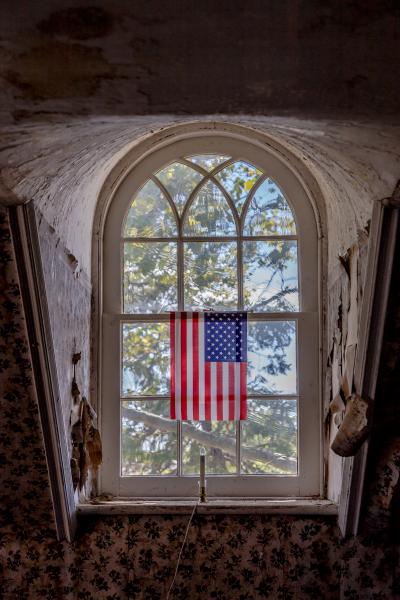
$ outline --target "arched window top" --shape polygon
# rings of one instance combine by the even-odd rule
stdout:
[[[169,194],[171,199],[174,203],[179,213],[181,214],[187,200],[194,189],[202,179],[202,174],[190,167],[186,164],[178,162],[174,162],[161,170],[156,174],[157,179],[159,180]]]
[[[249,193],[261,175],[261,171],[252,165],[243,161],[235,161],[227,166],[216,175],[218,180],[230,195],[239,213],[240,213]]]
[[[123,237],[172,237],[178,235],[179,229],[185,236],[230,236],[238,234],[248,236],[285,236],[296,235],[296,228],[294,216],[282,190],[268,175],[248,161],[221,155],[207,154],[189,157],[182,157],[159,170],[141,187],[131,204],[124,222]]]
[[[177,226],[173,212],[167,198],[158,185],[154,182],[150,180],[139,190],[131,204],[124,222],[123,233],[123,237],[169,237],[177,234]]]
[[[253,194],[247,209],[244,227],[244,234],[253,236],[260,235],[296,235],[296,227],[294,217],[291,209],[281,190],[278,186],[272,179],[267,177],[262,179]]]
[[[230,156],[207,154],[192,156],[188,157],[189,161],[199,166],[207,171],[211,171],[217,168],[221,164],[230,159]]]
[[[207,235],[211,236],[232,235],[236,235],[236,229],[235,222],[232,211],[222,190],[212,181],[208,180],[200,188],[187,212],[184,225],[184,234],[189,235]]]

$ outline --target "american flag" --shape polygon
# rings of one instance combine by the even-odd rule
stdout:
[[[247,400],[246,382],[247,366],[247,312],[177,312],[170,314],[171,357],[171,419],[186,420],[246,420]]]

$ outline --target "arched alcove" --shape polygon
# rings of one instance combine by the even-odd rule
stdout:
[[[1,152],[2,178],[5,189],[2,195],[7,199],[7,187],[19,202],[33,200],[48,222],[56,231],[65,247],[75,255],[82,269],[90,276],[91,231],[99,195],[103,185],[113,186],[119,175],[116,166],[138,144],[172,126],[183,127],[194,120],[174,117],[101,118],[78,119],[50,124],[33,123],[10,128],[7,133],[8,146]],[[398,149],[398,127],[359,122],[333,121],[313,121],[290,118],[256,117],[229,117],[230,124],[249,128],[261,136],[265,133],[270,144],[276,144],[280,152],[285,153],[315,180],[309,187],[318,189],[316,195],[323,195],[325,217],[332,235],[329,235],[329,272],[337,270],[337,256],[344,253],[357,237],[357,231],[365,226],[371,215],[373,201],[390,195],[395,185],[400,161]],[[195,121],[209,127],[224,127],[224,117],[201,117]]]
[[[341,367],[344,349],[334,345],[334,332],[339,312],[343,310],[341,278],[344,272],[339,260],[357,241],[359,233],[367,227],[374,201],[390,195],[395,184],[399,160],[395,128],[378,128],[372,124],[331,122],[313,122],[288,118],[245,117],[229,119],[229,124],[224,118],[188,120],[169,117],[92,119],[42,125],[37,123],[9,131],[9,148],[2,152],[7,163],[2,172],[4,188],[12,191],[14,201],[33,201],[41,229],[41,246],[53,332],[58,375],[66,430],[69,424],[70,396],[71,354],[75,349],[83,351],[82,382],[85,393],[92,392],[89,374],[90,355],[91,283],[96,285],[98,256],[91,252],[93,238],[100,239],[106,210],[114,189],[138,156],[142,157],[173,136],[193,132],[223,132],[227,135],[249,136],[259,144],[278,155],[305,181],[314,207],[325,261],[323,289],[329,293],[329,304],[324,305],[326,313],[323,358],[325,366],[335,352],[340,354],[334,369]],[[324,411],[329,403],[332,386],[328,369]],[[67,265],[61,282],[59,265],[62,258]],[[96,373],[96,360],[92,360],[92,373]]]

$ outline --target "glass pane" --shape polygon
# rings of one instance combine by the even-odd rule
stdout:
[[[297,402],[294,398],[290,400],[248,400],[248,420],[241,423],[241,440],[242,444],[241,455],[241,472],[247,474],[274,474],[297,475]]]
[[[244,229],[244,235],[296,235],[296,228],[294,218],[291,210],[280,189],[273,180],[267,178],[256,191],[247,211]]]
[[[181,163],[173,163],[156,174],[158,178],[168,191],[176,206],[179,212],[183,210],[184,205],[190,194],[203,177],[199,172]]]
[[[175,310],[177,306],[177,247],[175,242],[163,242],[141,243],[125,242],[124,247],[124,266],[123,295],[124,313],[148,313]]]
[[[247,388],[249,393],[272,394],[297,394],[297,364],[296,321],[274,321],[262,322],[248,322],[248,377]]]
[[[169,419],[169,400],[157,400],[155,401],[123,401],[121,408],[122,417],[121,440],[121,476],[144,475],[176,475],[177,467],[177,423]]]
[[[265,241],[244,242],[243,247],[244,295],[245,308],[254,311],[299,311],[297,257],[297,242],[291,240],[271,242]]]
[[[237,284],[237,246],[235,242],[189,242],[184,244],[184,285],[185,309],[215,309],[236,308],[238,299]]]
[[[233,200],[239,212],[240,212],[249,192],[252,188],[261,174],[261,172],[255,167],[243,161],[238,161],[228,166],[216,175],[216,177],[228,192]]]
[[[209,235],[209,236],[236,235],[236,229],[234,219],[230,208],[222,192],[209,180],[200,190],[197,194],[189,210],[185,220],[184,229],[184,234],[192,236]]]
[[[211,422],[183,422],[182,427],[183,469],[184,475],[199,474],[199,462],[200,450],[203,446],[206,451],[206,473],[211,474],[223,474],[236,473],[236,426],[235,422],[218,421]]]
[[[147,395],[169,394],[169,348],[170,344],[169,337],[169,323],[147,323],[143,324],[125,323],[122,327],[122,396],[149,394]]]
[[[203,168],[208,171],[212,170],[230,158],[229,156],[219,155],[206,154],[204,155],[199,155],[187,157],[187,159]]]
[[[140,190],[133,201],[126,217],[124,229],[123,233],[124,237],[169,237],[177,235],[177,230],[175,218],[170,205],[158,186],[153,181],[149,181]]]

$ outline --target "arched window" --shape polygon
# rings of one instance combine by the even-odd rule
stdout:
[[[320,463],[318,255],[317,228],[308,193],[298,176],[284,160],[248,140],[234,139],[220,135],[204,135],[175,141],[148,153],[136,163],[120,184],[110,204],[104,229],[102,349],[101,387],[102,393],[102,433],[106,456],[101,479],[102,492],[125,496],[195,496],[198,490],[199,450],[204,445],[207,457],[208,494],[218,496],[307,496],[320,494]],[[204,415],[187,415],[187,421],[174,421],[169,418],[169,311],[246,310],[248,314],[248,419],[241,422],[204,420]]]

